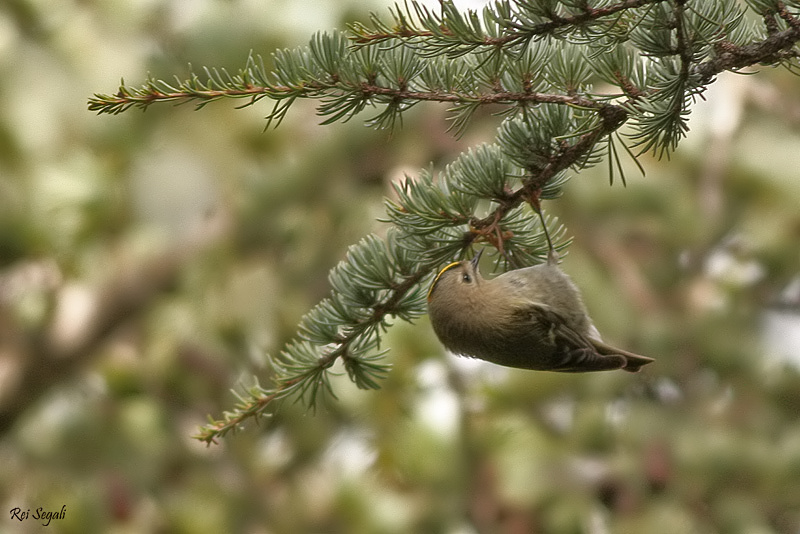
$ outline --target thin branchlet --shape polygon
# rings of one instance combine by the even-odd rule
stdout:
[[[621,12],[652,4],[662,3],[667,0],[625,0],[614,4],[596,8],[586,7],[579,13],[563,16],[555,14],[550,15],[548,20],[532,24],[524,24],[511,17],[503,19],[503,35],[499,36],[484,35],[470,43],[479,47],[500,48],[537,38],[550,35],[559,30],[566,28],[578,28],[586,24],[614,16]],[[400,18],[395,14],[396,26],[390,31],[372,31],[360,25],[351,26],[353,35],[352,40],[357,45],[372,45],[389,40],[418,41],[439,37],[457,40],[458,33],[449,28],[447,19],[443,17],[430,18],[436,25],[436,30],[414,27],[409,21],[413,19],[410,12]]]
[[[209,445],[240,427],[247,421],[262,416],[274,402],[284,398],[310,379],[318,379],[333,366],[338,359],[348,360],[351,365],[354,361],[349,351],[352,344],[357,342],[365,329],[370,328],[382,323],[388,315],[394,314],[400,301],[429,274],[430,266],[426,266],[418,271],[410,274],[394,286],[384,301],[376,304],[370,317],[353,325],[349,333],[338,336],[334,345],[308,367],[299,373],[286,376],[281,376],[276,379],[276,385],[270,390],[255,388],[235,411],[225,413],[223,419],[214,421],[202,427],[195,438]]]

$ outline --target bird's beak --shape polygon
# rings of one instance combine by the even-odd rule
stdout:
[[[474,269],[477,270],[478,268],[479,261],[484,249],[482,247],[476,254],[470,262]]]

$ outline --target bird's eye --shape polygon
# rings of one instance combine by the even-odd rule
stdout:
[[[463,282],[467,283],[471,283],[472,280],[470,275],[468,273],[464,273],[462,276],[462,278]]]

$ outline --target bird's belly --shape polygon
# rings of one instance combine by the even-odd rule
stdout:
[[[482,335],[476,336],[463,331],[460,335],[455,335],[445,346],[454,353],[487,361],[500,365],[516,368],[534,370],[547,370],[556,368],[560,366],[560,358],[556,356],[555,346],[542,340],[540,336],[524,336],[515,341],[508,336],[500,336],[496,338],[487,338]]]

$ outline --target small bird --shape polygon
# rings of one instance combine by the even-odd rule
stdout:
[[[558,266],[558,258],[552,247],[546,264],[509,271],[493,279],[484,279],[477,268],[482,250],[472,260],[452,263],[443,268],[435,278],[428,293],[428,309],[433,328],[440,341],[451,352],[514,368],[563,372],[586,372],[621,369],[634,373],[653,359],[613,347],[604,343],[589,316],[578,289],[572,281]]]

